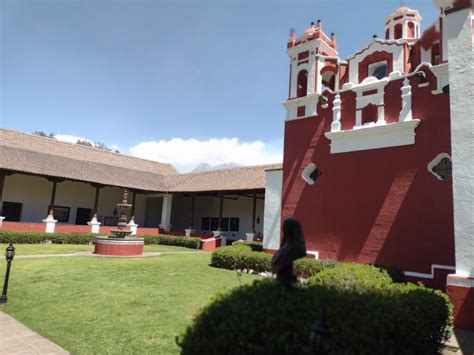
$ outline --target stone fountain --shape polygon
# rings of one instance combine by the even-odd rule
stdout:
[[[132,232],[127,223],[127,211],[133,206],[128,203],[128,193],[125,189],[123,196],[122,202],[117,204],[117,206],[119,213],[119,219],[117,227],[111,230],[111,236],[100,236],[96,238],[95,245],[95,249],[94,253],[100,255],[134,256],[143,254],[144,244],[144,239],[140,238],[130,237]]]

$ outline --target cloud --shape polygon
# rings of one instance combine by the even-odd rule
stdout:
[[[235,163],[241,165],[254,165],[270,163],[278,163],[282,161],[282,141],[275,141],[267,143],[259,140],[247,142],[242,142],[237,138],[213,138],[205,140],[174,138],[167,141],[166,140],[142,142],[129,149],[132,156],[153,160],[165,163],[170,163],[182,172],[190,171],[203,162],[210,164],[212,166],[228,163]]]
[[[59,134],[53,136],[58,140],[70,143],[77,143],[78,140],[85,141],[89,142],[93,147],[100,148],[101,148],[99,143],[90,139],[82,137],[71,135],[63,135]],[[115,151],[119,151],[120,149],[121,148],[117,145],[114,144],[110,146],[107,146],[110,150]]]
[[[91,140],[86,138],[70,135],[58,135],[60,134],[53,136],[58,140],[71,143],[75,143],[79,140],[86,141],[90,142],[92,145],[93,141]]]

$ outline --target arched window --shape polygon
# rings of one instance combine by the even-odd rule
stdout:
[[[308,72],[305,70],[303,70],[298,73],[297,82],[297,97],[302,97],[307,95],[308,76]]]
[[[388,27],[385,34],[385,39],[389,39],[390,34],[390,30]]]
[[[415,38],[416,36],[415,30],[415,26],[413,22],[409,22],[408,25],[407,37],[410,38]]]
[[[393,38],[398,39],[399,39],[403,37],[403,29],[402,24],[397,24],[394,29],[395,37]]]
[[[336,73],[332,72],[334,71],[327,70],[322,73],[322,81],[323,87],[321,91],[322,92],[327,88],[331,90],[331,91],[335,91],[335,85]]]

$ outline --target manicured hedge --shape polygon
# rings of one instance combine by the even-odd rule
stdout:
[[[27,244],[33,244],[45,242],[47,240],[51,241],[55,244],[86,244],[93,243],[98,234],[86,233],[49,233],[39,232],[17,231],[12,231],[0,230],[0,243]],[[179,246],[196,249],[199,249],[201,245],[201,239],[193,237],[185,237],[162,235],[141,235],[137,237],[143,237],[145,240],[145,244],[155,244]]]
[[[342,290],[356,291],[368,289],[379,288],[393,283],[393,280],[385,269],[379,268],[371,265],[351,263],[340,263],[334,267],[324,269],[310,277],[309,284],[320,284],[335,288]]]
[[[328,268],[332,268],[339,264],[339,262],[335,260],[329,259],[318,259],[306,258],[302,258],[294,261],[294,273],[299,277],[308,278]]]
[[[165,245],[180,246],[188,248],[196,249],[200,249],[201,245],[201,239],[197,237],[189,237],[175,236],[156,234],[158,235],[142,235],[138,236],[145,239],[144,241],[146,245],[156,244]]]
[[[214,250],[211,257],[211,265],[216,267],[234,270],[239,269],[250,269],[259,272],[271,271],[271,263],[272,255],[262,252],[252,251],[252,247],[244,243],[237,243],[233,245],[221,247]]]
[[[39,232],[17,231],[0,230],[0,243],[27,244],[33,244],[45,242],[46,240],[50,240],[55,244],[88,244],[94,241],[98,234],[88,233],[51,233]]]
[[[322,284],[300,285],[292,289],[283,288],[272,279],[268,278],[256,282],[252,285],[241,286],[216,297],[211,304],[204,308],[178,340],[183,354],[309,354],[311,325],[321,317],[323,305],[327,312],[327,318],[332,335],[331,344],[331,354],[437,354],[450,331],[451,306],[446,295],[438,291],[428,289],[420,285],[387,283],[370,289],[364,287],[356,288],[356,292],[335,284],[329,286]],[[376,270],[372,272],[385,273]]]

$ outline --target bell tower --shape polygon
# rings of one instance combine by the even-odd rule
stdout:
[[[334,33],[328,36],[324,33],[321,19],[317,23],[311,22],[310,26],[297,38],[294,31],[292,29],[287,44],[287,51],[290,61],[289,98],[283,104],[287,111],[286,119],[292,119],[300,117],[305,117],[317,115],[316,108],[319,97],[326,88],[333,90],[337,90],[339,81],[338,70],[339,60],[336,43],[336,39]]]
[[[407,7],[400,7],[387,17],[385,23],[385,39],[390,40],[399,40],[397,39],[413,40],[413,41],[420,38],[420,23],[422,18],[417,10],[414,10]]]

